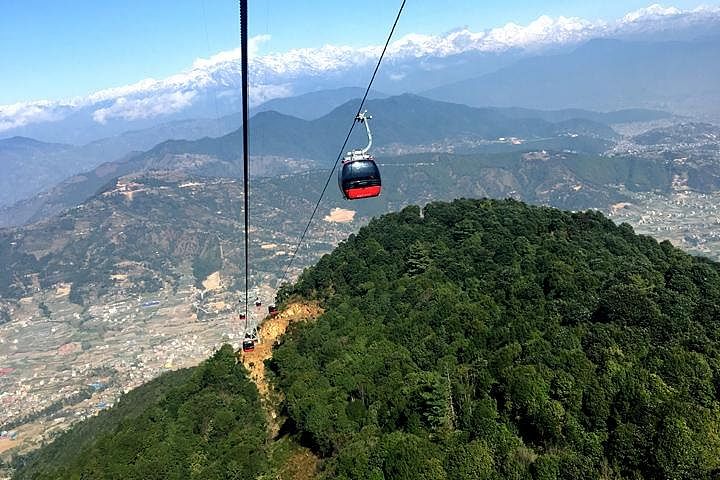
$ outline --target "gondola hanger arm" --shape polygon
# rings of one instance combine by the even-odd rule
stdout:
[[[372,145],[372,136],[371,131],[369,125],[369,120],[373,117],[367,114],[367,109],[365,111],[357,115],[356,120],[357,121],[364,124],[366,128],[366,130],[368,137],[368,143],[366,147],[359,152],[363,155],[367,153],[370,149]]]

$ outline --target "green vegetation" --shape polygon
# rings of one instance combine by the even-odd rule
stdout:
[[[104,185],[91,200],[76,208],[77,199],[60,204],[75,206],[50,220],[0,232],[0,297],[16,300],[34,294],[38,281],[42,289],[54,288],[58,283],[72,284],[70,300],[79,305],[91,305],[104,295],[150,294],[165,288],[179,288],[181,279],[191,265],[198,288],[207,275],[221,268],[224,278],[243,277],[242,189],[241,182],[164,173],[126,165],[122,170],[108,169],[105,180],[91,188]],[[631,200],[627,192],[672,192],[673,179],[687,179],[687,187],[704,192],[720,190],[720,171],[710,150],[701,162],[694,153],[681,148],[648,154],[597,155],[608,148],[601,137],[563,135],[539,139],[529,136],[522,145],[481,141],[471,136],[462,149],[473,154],[421,153],[377,158],[383,174],[383,195],[351,206],[357,213],[356,222],[402,208],[410,202],[442,201],[462,197],[516,198],[527,202],[571,210],[602,208]],[[283,267],[273,252],[259,248],[264,243],[293,245],[305,223],[295,220],[306,217],[326,179],[326,170],[255,179],[251,208],[257,227],[251,247],[257,271],[267,278],[278,278]],[[140,170],[144,173],[121,178],[120,183],[141,184],[134,195],[110,194],[117,185],[116,174]],[[323,202],[321,215],[335,207],[348,208],[337,188],[330,188]],[[303,262],[331,248],[317,237],[310,244]],[[355,225],[324,225],[342,235],[354,229]],[[287,168],[304,170],[309,164],[290,162]],[[234,175],[238,173],[219,170],[202,175]],[[364,131],[359,128],[360,140],[352,145],[364,144]],[[577,131],[584,123],[578,123],[563,131]],[[411,96],[401,100],[413,104],[418,100]],[[474,123],[471,117],[455,127]],[[116,281],[117,275],[128,276],[125,282]],[[219,241],[223,244],[223,261],[220,257]],[[454,106],[443,115],[449,116],[458,106]],[[191,188],[181,186],[194,183],[202,184]],[[508,128],[516,122],[508,118]],[[167,158],[183,159],[180,154]]]
[[[61,478],[130,479],[254,479],[267,469],[265,422],[257,390],[249,380],[241,364],[237,364],[231,346],[225,345],[210,359],[197,368],[169,373],[129,393],[115,407],[75,427],[44,448],[15,461],[16,479],[56,479]]]
[[[313,323],[292,325],[268,364],[268,375],[279,389],[287,436],[270,443],[257,391],[227,345],[199,368],[168,374],[128,394],[109,411],[79,425],[45,448],[14,462],[17,479],[82,478],[271,478],[294,471],[289,465],[304,455],[298,442],[322,457],[321,477],[345,479],[655,479],[711,479],[720,474],[720,264],[685,254],[668,243],[635,234],[628,224],[617,226],[598,212],[571,213],[512,201],[458,200],[451,203],[430,203],[423,209],[413,206],[370,222],[279,294],[280,302],[296,298],[321,301],[326,312]],[[305,467],[308,473],[315,465],[312,458]]]
[[[450,204],[430,203],[422,212],[415,206],[373,221],[303,274],[295,286],[283,288],[281,299],[299,296],[322,301],[327,312],[314,323],[295,327],[277,349],[270,365],[275,381],[285,395],[284,409],[300,438],[325,458],[324,473],[329,478],[395,479],[714,478],[720,470],[720,347],[720,265],[689,256],[667,243],[634,234],[630,225],[616,226],[599,212],[569,213],[512,202],[459,200]]]

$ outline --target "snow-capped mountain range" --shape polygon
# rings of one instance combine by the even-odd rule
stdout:
[[[391,42],[376,88],[391,93],[420,91],[440,86],[444,82],[463,80],[495,70],[523,57],[571,47],[593,38],[622,38],[641,39],[695,36],[720,31],[720,7],[701,7],[689,10],[654,5],[629,13],[614,22],[593,21],[577,18],[543,16],[525,26],[510,23],[501,27],[477,33],[463,28],[439,36],[410,34]],[[240,72],[240,53],[239,49],[219,53],[207,59],[197,59],[188,70],[160,80],[146,79],[133,84],[99,91],[85,97],[62,100],[44,100],[0,106],[0,138],[21,134],[48,141],[85,142],[133,128],[141,128],[163,121],[204,116],[212,117],[236,111]],[[370,67],[377,59],[382,46],[355,48],[329,45],[312,49],[297,49],[270,55],[257,55],[258,47],[268,36],[252,38],[250,61],[253,105],[275,98],[291,96],[323,88],[365,84]]]

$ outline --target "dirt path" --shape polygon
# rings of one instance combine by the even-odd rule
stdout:
[[[281,479],[304,480],[311,480],[316,478],[316,474],[319,464],[319,459],[308,450],[303,448],[301,448],[294,452],[286,462],[280,473]]]
[[[266,378],[264,361],[272,357],[272,347],[285,332],[291,323],[313,319],[322,314],[322,309],[316,305],[301,303],[293,303],[273,318],[268,318],[262,322],[260,329],[261,342],[255,345],[255,351],[242,353],[242,360],[245,367],[250,371],[250,375],[264,400],[268,398],[269,388]]]
[[[12,448],[13,448],[18,445],[18,442],[9,439],[3,438],[4,439],[0,439],[0,453],[1,453]]]
[[[257,385],[266,414],[270,438],[276,438],[281,427],[275,407],[275,403],[270,395],[271,387],[266,378],[264,361],[271,358],[273,346],[286,331],[291,323],[315,319],[323,312],[321,308],[314,304],[302,303],[292,303],[275,317],[265,319],[262,323],[260,329],[261,342],[256,344],[254,351],[250,352],[238,352],[238,355],[242,355],[242,362],[250,373],[250,378]],[[281,479],[305,480],[314,478],[319,464],[319,459],[305,448],[298,446],[291,456],[285,461],[285,465],[279,473]]]

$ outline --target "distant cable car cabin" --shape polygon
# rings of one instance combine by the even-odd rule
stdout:
[[[363,150],[354,150],[347,153],[343,159],[342,164],[338,172],[338,181],[340,189],[345,199],[353,200],[358,199],[375,197],[379,195],[381,191],[381,179],[380,172],[373,158],[368,152],[372,145],[372,136],[368,121],[373,117],[365,115],[368,112],[362,112],[356,118],[357,121],[365,125],[368,137],[368,144]]]
[[[258,299],[256,299],[255,302],[255,306],[258,307],[262,306],[262,302]]]
[[[269,305],[268,308],[268,312],[271,317],[273,317],[277,315],[279,313],[277,307],[274,305]]]
[[[253,339],[248,337],[247,337],[243,340],[242,344],[242,348],[243,352],[249,352],[254,351],[255,347],[255,343]]]
[[[240,315],[239,313],[239,318],[240,320],[244,320],[246,319],[246,315],[242,313]]]

